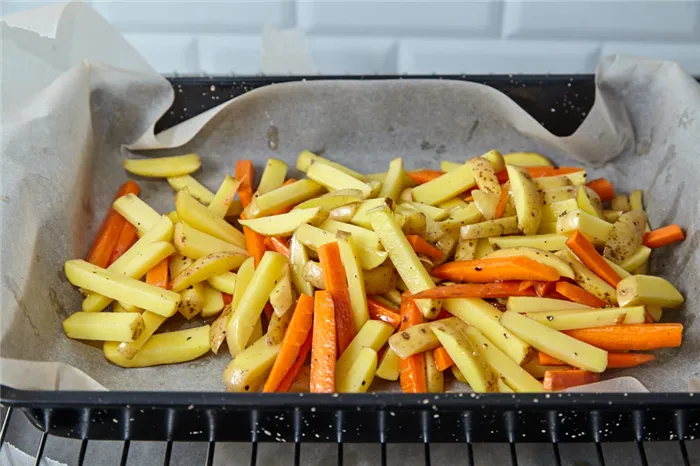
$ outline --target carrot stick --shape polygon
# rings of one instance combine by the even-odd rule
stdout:
[[[110,265],[129,249],[137,240],[137,228],[130,223],[125,221],[109,261],[107,265]]]
[[[252,200],[253,194],[253,190],[252,186],[254,182],[254,168],[251,160],[237,160],[235,167],[235,178],[240,181],[240,185],[238,189],[238,195],[244,208],[248,206]]]
[[[502,218],[508,203],[510,194],[508,189],[502,189],[500,194],[495,213],[495,219]]]
[[[584,385],[601,381],[600,380],[600,374],[583,370],[575,369],[569,370],[561,370],[545,371],[543,382],[543,387],[545,390],[556,391],[563,390],[572,387]]]
[[[314,299],[307,295],[301,294],[298,299],[295,309],[285,333],[280,348],[280,350],[264,385],[263,392],[273,392],[278,390],[279,386],[286,375],[289,371],[299,355],[301,347],[304,343],[312,327],[312,323],[314,311]]]
[[[243,228],[246,245],[246,248],[250,256],[254,258],[255,267],[257,267],[262,259],[263,256],[266,251],[265,238],[264,236],[245,226]]]
[[[332,296],[327,290],[315,291],[311,356],[310,387],[310,393],[331,393],[335,391],[335,378],[336,352],[337,347],[336,336],[335,309]]]
[[[347,281],[337,242],[328,243],[318,248],[318,254],[323,273],[324,281],[327,291],[329,291],[333,298],[335,313],[336,330],[338,346],[338,354],[342,354],[356,334],[349,294]]]
[[[406,235],[407,240],[413,249],[416,253],[437,261],[441,260],[443,257],[443,253],[438,249],[429,243],[421,237],[417,235]]]
[[[371,319],[380,320],[390,325],[395,328],[399,328],[401,321],[401,315],[394,310],[390,308],[381,302],[369,296],[367,298],[369,315]]]
[[[498,181],[501,185],[509,181],[509,177],[508,174],[507,169],[504,169],[496,173],[496,176]]]
[[[410,171],[406,172],[406,174],[412,181],[418,184],[422,184],[431,181],[436,178],[444,174],[444,172],[437,170],[425,169],[420,170]]]
[[[507,257],[490,258],[466,261],[458,261],[446,263],[433,268],[431,274],[436,277],[448,280],[484,283],[507,280],[523,280],[556,281],[560,276],[558,270],[523,256],[511,256]]]
[[[312,344],[313,332],[309,331],[306,339],[300,349],[297,358],[292,365],[277,389],[278,392],[288,392],[296,379],[308,356],[311,350]]]
[[[578,172],[584,169],[577,167],[560,167],[556,168],[552,167],[543,166],[541,167],[523,167],[530,175],[531,177],[535,178],[555,176],[563,175]]]
[[[110,207],[98,231],[94,241],[87,255],[86,261],[103,268],[107,267],[126,220],[111,207]],[[128,181],[120,187],[114,199],[117,199],[127,194],[133,194],[138,195],[140,191],[139,185],[132,181]]]
[[[265,246],[270,250],[281,254],[289,258],[289,239],[282,237],[265,237],[264,242]]]
[[[595,191],[603,202],[611,200],[615,197],[615,192],[614,187],[608,180],[604,178],[600,178],[587,183],[587,187]]]
[[[438,370],[442,372],[452,366],[454,362],[447,352],[444,347],[440,346],[433,351],[433,355]]]
[[[625,351],[632,350],[641,351],[681,346],[683,325],[678,323],[664,323],[646,324],[638,324],[611,326],[585,329],[570,330],[563,332],[570,336],[581,341],[608,351]]]
[[[673,224],[645,233],[643,240],[644,245],[651,248],[659,248],[673,243],[679,241],[683,241],[685,237],[683,232],[679,225]]]
[[[620,368],[626,368],[633,367],[655,360],[655,355],[643,353],[615,353],[609,352],[607,369]],[[568,364],[555,358],[545,353],[539,352],[538,355],[538,362],[540,365],[551,366],[564,366]]]
[[[423,353],[419,353],[400,360],[400,385],[404,393],[422,393],[427,391],[427,383],[426,376],[425,359]],[[423,323],[423,316],[413,300],[404,295],[401,304],[401,321],[400,330],[404,330],[414,325]]]
[[[534,286],[535,291],[538,297],[544,297],[551,293],[555,288],[557,282],[537,282]]]
[[[168,258],[165,258],[154,267],[147,272],[146,279],[146,283],[166,289],[168,289],[169,281],[169,268],[168,264],[169,262]]]
[[[621,277],[597,251],[591,242],[582,234],[578,231],[574,231],[574,233],[567,239],[566,244],[583,263],[597,275],[613,287],[616,287],[618,282],[621,281]]]
[[[442,308],[440,312],[436,318],[434,319],[437,320],[444,319],[454,317],[450,312],[443,308]]]
[[[227,293],[222,293],[223,301],[224,301],[224,305],[227,305],[231,303],[232,301],[232,295],[231,295]]]
[[[569,282],[561,281],[556,284],[556,291],[571,301],[593,307],[594,308],[601,308],[606,306],[606,302],[588,292],[584,289]]]
[[[439,299],[462,298],[505,298],[511,296],[535,296],[535,292],[531,289],[521,290],[521,282],[517,281],[506,281],[481,284],[460,284],[436,287],[428,290],[423,291],[411,296],[412,299]]]
[[[524,280],[520,282],[518,289],[520,291],[524,291],[533,288],[536,284],[540,283],[539,281],[531,280]],[[543,282],[546,283],[550,283],[548,282]]]

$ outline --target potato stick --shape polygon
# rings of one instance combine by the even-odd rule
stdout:
[[[440,371],[444,371],[454,365],[454,361],[451,358],[447,352],[444,347],[441,346],[433,350],[433,356],[435,360],[437,369]]]
[[[305,173],[313,163],[320,163],[329,165],[361,181],[365,181],[367,177],[340,164],[316,155],[309,151],[302,151],[297,160],[296,168]]]
[[[356,189],[362,192],[364,198],[369,198],[373,189],[369,184],[359,180],[330,165],[321,163],[319,164],[313,163],[308,169],[306,173],[310,179],[324,186],[330,191],[337,191],[343,189]]]
[[[203,283],[195,283],[186,289],[180,292],[181,300],[178,309],[178,311],[185,319],[190,320],[197,315],[201,313],[204,307],[204,296]]]
[[[351,223],[368,229],[373,229],[370,218],[369,213],[372,209],[383,206],[386,206],[390,211],[394,211],[395,203],[389,198],[384,197],[384,198],[369,199],[362,202],[351,220]]]
[[[269,236],[291,236],[298,227],[302,224],[308,223],[313,225],[317,225],[321,223],[327,218],[328,214],[319,207],[308,209],[300,209],[281,214],[251,219],[243,218],[239,221],[243,226],[249,228],[262,235]]]
[[[261,382],[266,373],[271,367],[280,350],[280,344],[271,344],[264,335],[256,341],[233,359],[226,368],[223,375],[223,379],[229,392],[248,392],[256,390]]]
[[[218,217],[183,190],[178,192],[175,197],[175,203],[178,216],[181,220],[196,229],[234,245],[242,248],[245,247],[245,239],[242,233],[223,219]]]
[[[85,340],[118,341],[133,341],[138,339],[144,328],[144,322],[140,313],[129,313],[125,312],[117,313],[98,313],[76,312],[62,322],[64,331],[69,338]]]
[[[607,303],[580,287],[571,283],[561,281],[556,284],[556,292],[562,295],[571,301],[585,305],[594,308],[606,307]]]
[[[399,327],[401,322],[400,314],[377,299],[373,297],[368,297],[367,301],[369,312],[369,318],[376,320],[380,320],[390,325],[395,329]]]
[[[651,324],[622,325],[565,331],[566,334],[578,340],[608,351],[642,351],[680,346],[682,339],[683,324],[670,323],[662,324]],[[562,359],[558,355],[547,352],[553,356]]]
[[[183,256],[178,253],[175,253],[169,257],[169,271],[170,277],[178,276],[181,272],[189,267],[194,263],[194,259]]]
[[[170,185],[176,192],[181,190],[187,188],[190,194],[191,195],[200,202],[205,205],[209,205],[214,198],[214,193],[201,184],[195,179],[189,175],[181,175],[183,176],[168,177],[167,180]]]
[[[335,389],[337,344],[336,339],[335,311],[333,305],[333,299],[330,293],[326,291],[316,291],[314,301],[313,331],[311,357],[310,388],[311,393],[333,393]]]
[[[415,201],[430,205],[434,205],[451,198],[461,193],[474,186],[475,182],[471,167],[466,162],[463,166],[442,175],[412,189],[412,196]]]
[[[290,241],[288,238],[275,236],[269,236],[264,238],[264,242],[267,249],[278,253],[283,255],[288,258],[290,257],[290,253],[289,249],[290,245]]]
[[[510,187],[515,203],[518,228],[526,235],[531,235],[537,233],[542,215],[542,199],[540,193],[526,174],[518,168],[513,166],[507,166],[510,183]]]
[[[208,255],[221,252],[227,252],[248,255],[246,249],[232,244],[193,228],[184,222],[179,222],[174,225],[173,243],[179,254],[195,260]]]
[[[560,276],[559,272],[554,268],[523,256],[510,256],[512,257],[486,258],[472,261],[450,262],[436,267],[430,272],[434,276],[445,280],[460,281],[467,281],[477,283],[486,283],[501,280],[520,280],[531,279],[543,281],[557,281]]]
[[[479,284],[473,283],[442,286],[421,292],[411,296],[414,299],[439,299],[462,298],[507,298],[513,296],[535,296],[533,289],[520,289],[522,282],[516,281],[504,281],[491,283]]]
[[[359,329],[363,327],[365,323],[369,318],[366,288],[365,286],[366,280],[365,276],[358,259],[356,244],[353,237],[342,232],[337,234],[338,238],[337,244],[346,279],[348,286],[348,292],[352,313],[352,317],[355,329]]]
[[[119,344],[116,349],[123,358],[130,360],[134,358],[134,357],[155,332],[163,323],[168,318],[148,311],[144,311],[141,315],[144,325],[144,327],[139,337],[131,341],[124,341]]]
[[[504,236],[488,238],[488,241],[493,245],[497,246],[501,249],[520,247],[527,247],[539,249],[546,251],[556,251],[564,249],[567,237],[563,235],[553,234],[544,234],[542,235],[518,236]]]
[[[550,311],[579,309],[584,310],[591,309],[591,307],[586,305],[562,300],[539,297],[523,297],[513,296],[508,298],[506,305],[507,310],[522,313],[545,312]]]
[[[235,196],[240,186],[240,182],[227,174],[224,180],[208,205],[208,208],[215,216],[223,218],[230,215],[229,211],[233,205]]]
[[[299,241],[296,233],[290,238],[289,255],[289,262],[291,267],[291,271],[293,283],[298,293],[313,296],[314,288],[309,282],[304,279],[302,271],[304,266],[309,260],[308,254],[305,247]]]
[[[299,375],[301,370],[305,363],[311,350],[313,336],[313,332],[310,330],[307,334],[306,338],[299,350],[297,357],[292,364],[277,388],[277,392],[288,392]],[[307,392],[309,383],[307,379]]]
[[[543,386],[545,390],[552,391],[558,391],[573,387],[594,383],[600,381],[600,374],[583,370],[575,369],[568,370],[564,370],[546,371],[544,375]]]
[[[178,176],[187,175],[199,169],[201,165],[200,157],[195,153],[177,156],[142,159],[127,159],[123,161],[123,166],[126,171],[141,176],[147,177],[164,178]]]
[[[301,295],[298,300],[296,307],[282,341],[279,353],[268,376],[263,388],[263,392],[272,392],[277,391],[284,377],[290,369],[300,352],[302,346],[307,339],[312,327],[314,308],[314,299],[306,295]]]
[[[517,225],[517,218],[514,216],[494,220],[471,224],[466,224],[460,228],[460,237],[465,240],[470,239],[477,239],[505,235],[512,235],[518,233],[520,231]]]
[[[358,358],[363,348],[369,347],[376,351],[382,347],[393,332],[393,328],[387,324],[377,321],[368,321],[366,323],[338,359],[336,365],[336,386],[339,392],[346,383],[346,379],[352,376],[351,369],[355,362]]]
[[[618,283],[617,290],[617,295],[620,305],[624,307],[638,305],[644,305],[668,307],[674,308],[679,306],[685,301],[681,294],[671,283],[660,277],[644,275],[634,275],[624,279]]]
[[[114,201],[112,205],[115,211],[117,212],[138,229],[138,231],[144,234],[151,230],[160,219],[161,217],[155,210],[134,194],[127,194]]]
[[[685,237],[683,231],[677,224],[674,224],[654,230],[645,233],[643,240],[643,245],[653,249],[661,247],[680,241],[684,241]]]
[[[201,282],[235,268],[239,267],[247,257],[243,255],[229,252],[219,252],[202,257],[194,262],[191,266],[184,270],[177,276],[172,279],[171,288],[174,292],[179,292],[192,285]]]
[[[400,357],[404,359],[413,355],[434,349],[440,346],[440,342],[431,330],[430,323],[412,325],[411,327],[396,333],[389,338],[389,344],[393,351]]]
[[[209,325],[172,332],[157,334],[150,337],[132,359],[125,358],[118,350],[118,342],[105,342],[103,349],[105,357],[111,362],[122,367],[147,367],[166,364],[173,364],[191,361],[200,357],[209,352],[209,344],[208,340],[209,330]]]
[[[341,222],[329,219],[320,224],[319,227],[320,228],[331,233],[338,233],[340,230],[351,234],[355,240],[356,243],[370,249],[379,249],[379,239],[376,233],[371,230],[354,225]]]
[[[525,315],[530,318],[549,327],[560,331],[584,328],[591,328],[625,324],[639,324],[644,323],[646,314],[644,306],[637,306],[635,307],[594,309],[582,310],[565,310],[545,312],[537,312]]]
[[[524,167],[551,167],[554,165],[546,157],[534,152],[514,152],[512,153],[504,154],[503,157],[505,163]]]
[[[256,218],[273,214],[283,209],[294,206],[299,203],[315,197],[324,189],[321,185],[311,180],[303,179],[258,196],[245,210],[245,216],[249,219]]]
[[[427,391],[433,393],[440,393],[444,392],[444,376],[442,371],[439,371],[432,351],[427,351],[423,353],[425,361],[426,371],[426,381]]]
[[[637,366],[655,360],[655,356],[651,354],[639,353],[614,353],[608,352],[608,369],[621,368],[628,368]],[[565,363],[545,353],[539,352],[538,355],[538,364],[545,366],[565,366]]]
[[[254,168],[251,160],[237,160],[235,167],[235,175],[240,184],[238,190],[238,194],[244,208],[248,206],[251,202],[253,197],[253,190],[252,186],[254,182]]]
[[[222,293],[209,285],[205,282],[202,282],[203,292],[202,296],[203,300],[203,307],[201,313],[201,317],[208,318],[214,316],[221,312],[225,306]]]
[[[586,185],[597,193],[601,200],[601,201],[605,202],[611,200],[615,197],[615,191],[613,185],[609,181],[604,178],[593,180]]]
[[[268,158],[265,169],[263,171],[260,182],[256,191],[256,195],[261,195],[271,191],[280,187],[284,184],[288,169],[287,164],[275,158]]]
[[[96,235],[86,259],[89,262],[101,267],[106,267],[121,231],[118,227],[120,223],[125,223],[122,216],[122,221],[119,220],[120,216],[111,206]],[[120,186],[114,199],[115,200],[126,194],[130,193],[138,196],[140,189],[139,185],[132,181],[129,181]],[[114,236],[116,231],[117,238]]]
[[[345,269],[341,259],[338,243],[334,242],[321,246],[318,251],[320,261],[323,272],[324,283],[333,298],[335,315],[336,329],[336,334],[338,345],[338,354],[342,354],[353,339],[357,333],[354,321],[352,307],[349,294],[347,280],[345,274]]]
[[[316,250],[325,244],[336,241],[336,236],[333,234],[307,224],[303,224],[297,230],[294,235],[301,244],[310,248]],[[364,270],[370,270],[376,268],[386,261],[388,255],[386,251],[371,250],[363,246],[357,245],[357,251],[360,262]]]
[[[405,174],[403,166],[403,161],[400,157],[393,159],[390,163],[386,178],[382,182],[381,189],[379,193],[379,197],[388,197],[395,201],[397,200],[404,186],[404,181]]]
[[[425,363],[425,359],[420,353],[400,360],[400,376],[399,376],[401,388],[404,393],[423,393],[427,391],[427,385]],[[401,323],[400,330],[405,330],[424,321],[422,313],[412,300],[405,296],[401,303]]]

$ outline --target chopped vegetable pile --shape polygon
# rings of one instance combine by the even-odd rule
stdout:
[[[136,175],[166,179],[176,192],[173,211],[162,215],[138,197],[140,187],[129,180],[118,191],[86,259],[65,262],[66,277],[85,294],[81,309],[62,322],[68,338],[103,341],[104,356],[115,365],[131,368],[180,363],[221,351],[225,341],[232,358],[222,377],[228,392],[366,392],[375,378],[399,382],[404,393],[443,392],[446,377],[453,377],[479,392],[535,392],[564,389],[598,381],[605,370],[634,367],[655,360],[647,351],[681,345],[683,325],[660,322],[664,309],[680,307],[684,298],[670,282],[647,273],[651,251],[685,239],[678,224],[651,230],[642,203],[642,190],[619,196],[607,179],[588,180],[582,167],[556,167],[540,154],[519,152],[503,155],[494,150],[463,163],[442,162],[440,170],[405,171],[401,157],[390,161],[388,172],[365,175],[304,150],[295,167],[307,177],[297,180],[288,177],[288,165],[269,158],[256,188],[252,161],[239,160],[214,194],[190,175],[202,166],[198,154],[124,161],[125,170]],[[182,318],[202,323],[184,330],[165,332],[161,328],[166,320]]]

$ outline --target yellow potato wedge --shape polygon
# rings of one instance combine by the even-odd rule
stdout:
[[[635,306],[635,307],[580,310],[566,310],[543,312],[539,312],[524,314],[528,317],[550,328],[557,330],[568,330],[627,324],[637,324],[644,323],[645,319],[645,310],[644,306]]]
[[[238,271],[236,279],[236,284],[230,305],[233,312],[220,324],[223,329],[223,334],[226,338],[228,346],[232,356],[235,356],[234,351],[239,352],[262,336],[262,329],[259,317],[258,318],[251,334],[247,341],[237,341],[237,334],[228,334],[229,325],[233,317],[239,308],[239,304],[252,279],[255,272],[254,257],[249,257],[241,266]]]
[[[124,341],[133,341],[139,338],[144,329],[144,322],[140,313],[110,313],[76,312],[62,322],[65,335],[73,339],[90,340],[113,341],[121,342]]]
[[[163,323],[167,318],[145,310],[141,315],[144,325],[144,327],[140,335],[132,341],[122,341],[117,347],[117,351],[125,358],[130,360],[134,357],[147,341]]]
[[[175,253],[169,257],[169,277],[176,277],[183,271],[189,267],[193,264],[195,260],[181,255],[179,253]]]
[[[240,220],[241,225],[245,226],[260,234],[267,236],[291,236],[298,227],[302,224],[307,224],[317,225],[323,223],[329,214],[318,207],[308,209],[301,209],[282,214],[248,220]]]
[[[658,322],[662,319],[663,315],[663,311],[662,307],[653,305],[649,305],[645,306],[647,313],[652,317],[652,318],[654,322]]]
[[[520,364],[531,356],[532,350],[529,344],[509,332],[498,322],[502,312],[480,298],[468,298],[466,299],[448,299],[444,301],[443,307],[454,316],[475,327],[506,354],[517,363]]]
[[[500,195],[486,192],[481,190],[473,190],[471,194],[474,200],[475,205],[483,217],[487,220],[493,220],[495,217],[497,207]]]
[[[398,380],[400,372],[400,359],[398,355],[397,356],[389,346],[385,351],[378,365],[375,375],[380,378],[385,380],[394,381]]]
[[[197,260],[189,267],[172,279],[171,284],[172,291],[179,292],[196,283],[202,282],[231,270],[237,268],[246,260],[248,256],[240,254],[228,252],[220,252],[204,256]]]
[[[474,392],[480,393],[497,391],[496,375],[488,365],[478,348],[459,330],[444,320],[450,320],[447,319],[431,323],[433,331],[463,376]]]
[[[563,235],[555,234],[546,234],[544,235],[518,236],[505,236],[488,238],[489,242],[501,249],[516,248],[522,247],[531,248],[547,251],[557,251],[565,248],[567,237]]]
[[[235,308],[235,315],[231,318],[227,331],[227,342],[232,355],[236,355],[243,351],[271,293],[282,274],[287,263],[285,256],[268,250],[264,255]],[[237,277],[239,282],[241,277],[240,269]]]
[[[356,213],[359,207],[360,203],[352,203],[354,204],[349,204],[339,207],[337,207],[330,211],[328,217],[329,219],[345,223],[350,223],[352,219]]]
[[[642,305],[666,307],[674,308],[679,306],[685,301],[681,294],[671,283],[660,277],[645,275],[634,275],[621,280],[617,285],[617,294],[619,305],[623,307]]]
[[[506,305],[507,310],[525,314],[567,310],[589,310],[593,308],[582,304],[564,300],[538,297],[526,297],[512,296],[507,298]]]
[[[475,185],[475,181],[471,166],[466,163],[460,167],[444,174],[430,181],[415,187],[411,191],[413,200],[419,202],[430,205],[435,205],[454,197]]]
[[[577,230],[581,233],[595,245],[600,246],[604,245],[608,238],[613,227],[613,225],[603,220],[579,210],[570,211],[565,215],[560,217],[557,221],[557,233],[567,235]]]
[[[328,219],[319,225],[321,229],[334,234],[340,232],[346,232],[351,234],[355,243],[369,249],[379,249],[379,239],[377,235],[374,231],[351,224],[344,223]]]
[[[460,329],[463,333],[479,351],[490,367],[495,373],[498,379],[502,379],[513,390],[520,393],[527,392],[544,392],[542,384],[538,381],[518,364],[516,363],[474,327],[466,324],[464,324]]]
[[[133,194],[129,193],[117,199],[113,202],[112,207],[130,223],[136,227],[141,234],[145,234],[150,230],[160,221],[161,217],[157,212],[137,196]]]
[[[454,257],[454,261],[463,261],[474,260],[477,251],[478,239],[471,239],[465,240],[460,238],[458,242]]]
[[[293,183],[283,186],[253,199],[253,200],[244,211],[246,218],[251,219],[269,215],[317,196],[317,195],[323,191],[323,187],[314,181],[306,179],[302,179]]]
[[[482,258],[491,253],[495,250],[487,238],[481,238],[477,240],[477,245],[474,259],[478,259]]]
[[[391,336],[388,341],[391,348],[402,360],[415,354],[434,349],[440,346],[439,341],[431,329],[431,323],[425,323],[412,326]]]
[[[336,191],[344,189],[355,189],[360,190],[365,198],[369,198],[372,193],[373,188],[368,184],[330,165],[322,163],[312,163],[307,170],[306,173],[309,178],[323,186],[330,191]]]
[[[359,203],[363,201],[362,192],[358,190],[344,190],[331,193],[305,201],[295,206],[292,210],[305,209],[319,207],[329,212],[334,209],[348,205]]]
[[[466,201],[458,197],[452,198],[437,204],[437,207],[448,211],[448,213],[451,213],[455,210],[465,207],[469,205]]]
[[[359,352],[358,356],[353,362],[346,375],[339,380],[336,384],[336,390],[340,393],[365,393],[371,385],[377,370],[377,359],[378,361],[377,351],[368,347],[364,347]]]
[[[167,333],[162,333],[151,336],[131,359],[126,358],[118,350],[120,344],[116,342],[105,342],[102,349],[107,360],[119,366],[129,368],[146,367],[187,362],[198,358],[208,353],[210,348],[208,338],[210,326],[205,325],[199,327]]]
[[[501,317],[500,321],[503,326],[538,350],[548,354],[575,367],[599,373],[604,371],[607,366],[607,352],[575,339],[565,334],[550,328],[523,315],[512,311],[506,311]]]
[[[165,215],[166,216],[170,219],[171,223],[175,224],[175,223],[179,222],[179,218],[176,211],[172,211]]]
[[[570,266],[552,253],[539,249],[527,247],[513,247],[515,248],[500,249],[486,256],[488,258],[500,257],[523,256],[553,268],[557,270],[562,277],[574,279],[574,272]]]
[[[234,197],[238,190],[241,182],[229,175],[227,175],[214,196],[208,206],[209,210],[217,217],[223,218],[230,214],[229,212],[234,202]]]
[[[202,257],[212,254],[222,252],[227,252],[247,256],[247,251],[243,248],[225,241],[193,228],[184,222],[177,222],[174,228],[173,243],[178,253],[182,256],[197,260]]]
[[[624,212],[620,210],[604,210],[603,213],[603,219],[610,223],[615,223]]]
[[[573,252],[568,247],[565,250],[559,251],[558,256],[570,265],[573,271],[575,276],[574,280],[584,289],[611,305],[617,305],[616,290],[587,267],[578,260]]]
[[[298,240],[296,234],[293,234],[290,240],[290,254],[289,261],[291,269],[290,271],[293,284],[296,290],[300,294],[305,294],[309,296],[313,296],[314,288],[308,281],[303,278],[303,267],[309,260],[308,254],[305,248]]]
[[[198,200],[200,202],[205,205],[209,205],[214,198],[214,194],[207,188],[201,184],[195,179],[189,175],[181,175],[183,176],[168,177],[167,180],[170,185],[176,192],[181,190],[187,188],[191,196]]]
[[[271,368],[280,350],[280,344],[269,344],[266,337],[263,336],[233,358],[226,368],[223,374],[223,380],[226,385],[227,392],[248,392],[252,390],[254,386]]]
[[[73,285],[134,306],[168,317],[175,313],[180,300],[179,294],[169,290],[165,290],[124,275],[114,273],[88,263],[82,260],[68,260],[64,266],[65,274],[69,281]]]
[[[585,186],[580,186],[577,195],[577,199],[576,199],[578,207],[583,211],[598,218],[603,219],[603,212],[602,203],[597,193],[591,189]]]
[[[346,237],[338,234],[338,245],[341,259],[345,272],[353,317],[355,329],[361,329],[369,318],[367,303],[367,292],[365,286],[365,279],[363,270],[360,265],[355,245],[355,239],[351,236]]]
[[[543,205],[542,210],[542,222],[556,222],[561,217],[572,211],[577,210],[580,208],[576,199],[570,199],[561,201],[550,204]]]
[[[237,276],[234,272],[225,272],[223,273],[212,277],[207,280],[208,284],[214,289],[223,293],[233,295]]]
[[[624,269],[619,265],[607,259],[604,260],[610,265],[610,266],[621,278],[625,278],[630,276],[631,274]]]
[[[538,235],[549,234],[553,234],[557,233],[557,223],[555,222],[541,222],[539,227],[538,230]]]
[[[186,223],[195,229],[203,232],[241,248],[245,248],[245,239],[243,233],[238,230],[194,199],[185,189],[176,193],[175,200],[176,210],[180,220]]]
[[[316,250],[323,245],[327,243],[336,241],[336,236],[332,233],[328,232],[316,227],[306,224],[302,224],[295,233],[296,238],[301,244],[314,250]],[[364,270],[370,270],[376,268],[386,261],[388,256],[387,252],[374,249],[365,248],[364,246],[358,245],[357,250],[358,257]]]
[[[393,327],[381,321],[375,320],[368,320],[359,331],[336,362],[336,388],[343,386],[345,379],[351,375],[350,371],[354,363],[358,358],[363,348],[370,348],[377,352],[387,341],[394,331]]]
[[[436,222],[446,219],[450,213],[447,209],[443,209],[439,207],[429,205],[416,202],[408,202],[401,205],[409,204],[408,205],[422,213]]]
[[[190,320],[201,313],[204,307],[204,288],[202,283],[195,283],[188,288],[180,292],[181,300],[178,309],[178,311],[185,319]]]
[[[404,187],[404,181],[405,175],[403,166],[403,162],[401,158],[396,158],[390,162],[387,174],[384,180],[381,180],[382,186],[379,193],[379,197],[388,197],[395,201],[398,200],[399,195]]]
[[[289,267],[285,265],[285,269],[271,293],[269,300],[277,316],[282,316],[290,310],[296,301],[296,297],[291,282]]]
[[[467,165],[471,168],[474,179],[480,191],[493,194],[500,194],[501,191],[501,187],[493,167],[489,161],[482,157],[476,157],[467,161]]]
[[[428,351],[424,353],[426,372],[427,392],[432,393],[444,393],[444,376],[442,372],[438,370],[432,351]]]
[[[226,337],[226,329],[230,320],[233,310],[231,304],[225,306],[220,315],[212,322],[209,337],[210,347],[213,353],[217,354],[220,347]],[[258,337],[262,335],[262,330]]]
[[[504,379],[499,377],[497,380],[498,392],[501,393],[515,393],[514,390],[503,380]]]
[[[290,321],[293,314],[293,312],[287,312],[280,316],[276,314],[272,315],[269,322],[266,335],[269,344],[276,344],[281,343]],[[254,340],[249,339],[249,343]]]
[[[196,153],[192,153],[178,156],[141,159],[127,159],[123,161],[123,166],[125,170],[133,174],[145,177],[162,178],[181,176],[190,174],[201,168],[201,161],[199,157]]]
[[[207,283],[202,283],[203,291],[203,307],[201,313],[202,317],[208,318],[218,314],[222,311],[225,306],[222,293],[212,287]]]
[[[398,274],[392,264],[388,263],[385,263],[371,270],[363,271],[364,285],[366,294],[370,296],[375,295],[383,294],[388,292],[395,291],[398,278]]]
[[[481,156],[489,161],[496,172],[498,172],[505,169],[505,163],[504,158],[499,152],[495,150],[491,150]],[[460,163],[448,161],[441,161],[441,170],[445,172],[449,172],[461,167],[464,163]]]
[[[569,186],[571,187],[566,187],[550,189],[544,190],[540,192],[543,204],[551,204],[571,199],[576,199],[578,191],[578,186]]]
[[[545,157],[537,153],[531,152],[511,152],[513,153],[504,154],[503,158],[506,164],[524,167],[547,166],[553,166],[552,162]]]
[[[462,373],[456,365],[452,365],[450,368],[452,373],[453,373],[454,378],[461,383],[465,384],[469,384],[468,383],[466,379]]]
[[[644,275],[648,270],[648,260],[651,253],[651,249],[642,245],[639,249],[625,260],[620,263],[619,267],[629,273],[637,275]]]
[[[512,235],[520,232],[517,219],[516,217],[508,217],[462,226],[460,232],[460,237],[463,239],[474,239],[508,235]]]
[[[507,165],[506,167],[508,172],[511,189],[515,204],[518,227],[525,235],[532,235],[537,233],[542,215],[542,201],[539,192],[533,183],[531,178],[527,173],[516,167]]]
[[[573,185],[570,179],[565,175],[560,175],[558,176],[544,177],[540,178],[536,178],[532,180],[533,183],[538,190],[542,190],[553,189],[571,186]]]
[[[397,271],[412,293],[434,288],[435,284],[394,219],[390,210],[386,207],[378,207],[370,212],[373,230],[378,235],[382,245],[389,255],[390,259]],[[441,304],[439,300],[417,300],[417,304],[426,318],[432,319],[440,312]]]
[[[233,218],[238,219],[243,210],[243,207],[241,201],[236,199],[231,202],[231,203],[225,216],[227,218]]]
[[[381,297],[383,297],[389,304],[393,304],[396,309],[399,309],[401,302],[401,292],[394,288],[393,290],[383,293]]]
[[[373,209],[384,205],[392,211],[394,210],[395,204],[390,198],[382,197],[384,198],[369,199],[361,203],[350,223],[369,229],[372,228],[370,219],[368,212]]]
[[[361,181],[365,181],[368,178],[364,175],[348,168],[340,164],[316,155],[309,151],[303,151],[299,156],[297,160],[296,168],[305,173],[313,163],[319,163],[329,165]]]
[[[144,311],[135,306],[128,304],[124,303],[114,302],[113,304],[112,311],[115,312],[135,312],[140,313]]]
[[[409,205],[397,205],[395,208],[394,218],[404,234],[409,235],[409,234],[422,236],[422,237],[426,235],[427,223],[428,220],[425,214],[413,208]]]
[[[323,271],[319,263],[311,260],[306,263],[302,269],[302,275],[303,279],[309,283],[315,288],[321,290],[325,290],[325,285],[323,277]]]
[[[640,210],[633,210],[628,212],[623,213],[613,225],[606,241],[603,256],[613,262],[620,264],[637,252],[642,245],[644,232],[647,221],[647,214]]]
[[[611,204],[611,209],[615,211],[626,212],[631,210],[629,199],[627,195],[618,195],[612,199]]]
[[[280,187],[284,184],[288,169],[287,164],[275,158],[268,158],[259,183],[256,192],[257,195],[262,195]]]

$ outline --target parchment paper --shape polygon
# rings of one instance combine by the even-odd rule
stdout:
[[[98,16],[82,5],[72,4],[60,11],[57,23],[38,33],[1,24],[3,37],[2,189],[0,207],[2,275],[2,325],[0,339],[2,383],[21,388],[99,388],[133,390],[223,390],[221,374],[230,357],[224,352],[181,365],[127,370],[108,364],[99,347],[65,338],[60,321],[80,308],[80,294],[64,279],[63,261],[84,256],[119,184],[128,179],[120,165],[124,157],[135,157],[123,145],[135,151],[158,147],[177,147],[143,154],[151,157],[197,151],[203,159],[203,170],[194,176],[213,190],[239,157],[253,158],[259,171],[270,155],[293,165],[300,150],[324,151],[326,156],[363,172],[384,171],[393,157],[402,156],[409,168],[437,167],[440,160],[462,161],[489,150],[541,152],[559,163],[585,163],[592,177],[607,176],[622,193],[642,187],[652,227],[678,222],[689,234],[683,244],[654,252],[652,269],[674,283],[686,297],[687,306],[665,312],[665,319],[685,324],[685,336],[682,348],[657,352],[659,362],[632,370],[612,372],[611,376],[634,376],[653,392],[687,390],[689,378],[699,375],[700,324],[696,321],[698,294],[700,188],[697,182],[700,172],[700,86],[674,63],[613,57],[603,59],[596,74],[597,92],[594,108],[575,135],[565,138],[554,137],[503,94],[479,84],[444,81],[350,81],[300,82],[271,86],[249,93],[160,135],[153,135],[153,125],[172,102],[173,90]],[[162,213],[172,210],[172,191],[165,181],[139,180],[143,198]],[[626,378],[598,386],[603,390],[627,390]],[[279,134],[278,149],[270,150],[267,131],[274,126]],[[551,111],[582,111],[563,104]],[[85,56],[102,62],[80,60]]]

